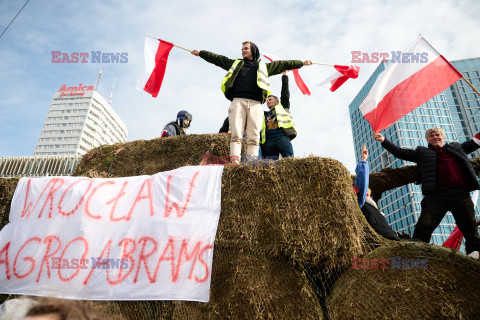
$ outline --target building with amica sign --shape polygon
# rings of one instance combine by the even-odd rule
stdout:
[[[81,83],[77,86],[68,86],[64,83],[54,95],[34,152],[34,156],[66,156],[83,155],[90,150],[99,146],[126,142],[128,132],[127,127],[110,105],[95,89],[93,85],[85,85]]]

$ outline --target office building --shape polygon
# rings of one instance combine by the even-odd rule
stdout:
[[[79,84],[78,86],[68,87],[64,84],[54,95],[39,138],[34,152],[34,156],[70,156],[83,155],[91,149],[99,146],[125,142],[127,135],[127,129],[124,123],[109,104],[99,93],[95,91],[93,86]]]

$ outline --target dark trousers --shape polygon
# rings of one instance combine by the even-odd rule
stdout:
[[[290,140],[287,136],[283,135],[268,139],[264,144],[261,144],[261,151],[263,157],[269,157],[269,159],[278,159],[280,154],[285,158],[289,157],[293,157],[294,153],[293,152],[293,147]]]
[[[361,209],[366,219],[372,228],[379,234],[385,238],[392,240],[400,240],[397,234],[391,229],[386,220],[379,210],[372,205],[366,202]]]
[[[429,243],[433,232],[441,222],[447,211],[451,211],[460,230],[463,234],[465,238],[466,252],[468,254],[476,250],[480,251],[480,239],[475,217],[474,205],[468,191],[451,189],[447,190],[441,189],[425,195],[421,203],[422,209],[421,214],[416,225],[413,237],[425,242]]]

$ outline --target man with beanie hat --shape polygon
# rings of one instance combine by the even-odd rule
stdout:
[[[287,60],[275,61],[268,63],[259,60],[260,54],[258,47],[252,42],[247,41],[242,44],[242,59],[235,60],[203,50],[199,51],[195,50],[191,51],[193,55],[197,56],[228,71],[222,82],[221,88],[227,99],[232,101],[228,110],[230,127],[232,135],[230,145],[230,153],[231,161],[238,164],[240,160],[241,148],[241,142],[244,130],[247,132],[247,155],[251,157],[257,157],[259,145],[260,135],[264,114],[261,106],[271,93],[268,76],[279,74],[287,70],[299,69],[304,65],[311,65],[312,61],[308,60],[303,62],[299,60]]]
[[[190,125],[192,119],[192,115],[183,109],[182,111],[178,112],[176,121],[171,122],[169,123],[165,126],[163,131],[161,137],[167,137],[180,135],[184,135],[186,134],[185,129],[187,129]]]

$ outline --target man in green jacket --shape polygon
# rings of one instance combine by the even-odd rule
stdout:
[[[230,145],[230,156],[231,162],[239,163],[241,151],[241,142],[244,130],[247,132],[247,156],[252,157],[257,157],[259,145],[260,135],[264,114],[261,106],[271,93],[270,85],[268,77],[274,75],[279,74],[287,70],[299,69],[304,65],[311,65],[312,61],[308,60],[303,62],[299,60],[288,60],[274,61],[267,64],[260,60],[260,53],[258,47],[252,42],[247,41],[242,44],[242,59],[235,60],[206,51],[194,50],[190,52],[195,56],[199,56],[205,60],[228,71],[222,82],[221,88],[227,99],[232,101],[228,111],[230,127],[232,135]]]

